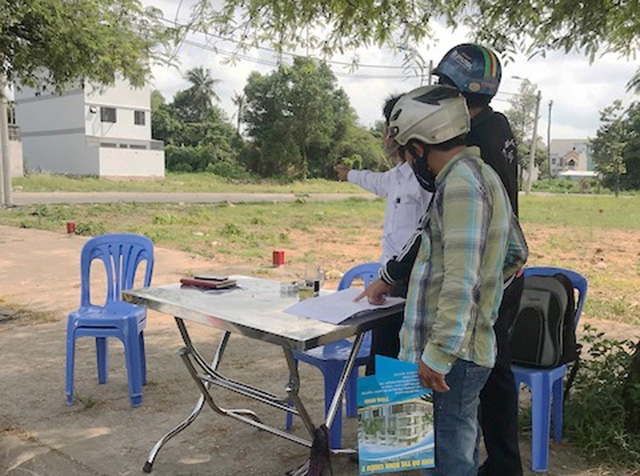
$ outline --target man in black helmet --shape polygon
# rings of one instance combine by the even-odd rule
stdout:
[[[467,144],[479,146],[483,160],[497,172],[509,197],[513,211],[518,216],[518,182],[516,144],[509,124],[505,116],[495,111],[488,105],[500,86],[501,68],[498,58],[491,50],[476,44],[461,44],[447,52],[434,71],[441,83],[455,87],[465,96],[471,119],[471,129],[466,138]],[[518,441],[518,396],[512,371],[508,335],[508,329],[518,309],[523,281],[518,277],[506,288],[494,328],[496,336],[498,353],[495,365],[480,395],[480,420],[488,459],[480,467],[478,474],[484,476],[522,476],[522,469]],[[379,301],[393,283],[407,279],[411,272],[419,246],[420,234],[420,229],[409,241],[396,259],[388,262],[380,271],[380,277],[365,290],[367,297],[373,302]],[[372,354],[378,353],[374,345]]]
[[[482,159],[498,173],[510,198],[513,211],[518,216],[518,178],[515,140],[506,116],[494,111],[488,104],[498,91],[501,77],[500,61],[490,49],[474,44],[461,44],[447,52],[434,71],[441,83],[454,86],[465,96],[471,117],[471,130],[467,137],[467,142],[480,148]],[[498,347],[498,353],[496,363],[480,395],[480,420],[488,459],[480,466],[479,475],[504,476],[521,476],[522,472],[518,442],[518,396],[512,371],[508,330],[518,310],[523,282],[522,278],[516,280],[505,290],[497,321],[494,326]]]

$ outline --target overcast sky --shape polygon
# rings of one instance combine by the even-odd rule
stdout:
[[[503,72],[501,88],[491,106],[502,111],[509,108],[508,99],[518,91],[520,83],[514,76],[528,79],[540,89],[542,96],[538,134],[546,140],[549,109],[549,100],[554,101],[551,110],[551,138],[578,139],[595,136],[599,123],[599,111],[617,99],[622,99],[627,103],[640,98],[626,92],[625,87],[639,65],[611,54],[598,58],[591,65],[584,56],[549,53],[546,58],[538,57],[528,60],[522,57],[512,62],[502,62]],[[269,73],[275,68],[278,58],[268,47],[243,52],[233,63],[227,63],[236,45],[216,38],[206,38],[198,33],[189,35],[178,51],[179,68],[165,67],[153,67],[152,88],[158,89],[169,102],[177,91],[188,88],[189,83],[181,76],[190,68],[202,66],[211,70],[212,77],[220,81],[214,88],[221,99],[220,105],[231,119],[235,112],[231,97],[241,93],[251,72]],[[371,48],[357,51],[361,66],[353,72],[342,63],[350,63],[354,53],[327,58],[340,86],[346,91],[362,125],[369,126],[381,117],[382,104],[388,95],[413,89],[422,83],[418,72],[412,73],[403,68],[403,56],[386,49]],[[434,68],[440,59],[452,46],[469,40],[462,31],[454,32],[436,26],[436,44],[424,45],[417,49],[426,64],[423,81],[427,85],[428,65],[431,59]],[[177,2],[166,0],[155,0],[154,5],[162,9],[166,18],[175,19]],[[179,22],[188,12],[184,9],[178,15]],[[291,55],[283,55],[284,61],[291,61]]]

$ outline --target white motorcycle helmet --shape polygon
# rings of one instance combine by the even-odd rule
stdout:
[[[436,145],[465,134],[470,130],[470,118],[465,98],[454,88],[446,85],[431,85],[417,88],[403,95],[395,105],[390,116],[388,136],[404,147],[412,139],[416,139],[428,145]]]

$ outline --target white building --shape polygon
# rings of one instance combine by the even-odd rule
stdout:
[[[553,139],[550,146],[551,164],[551,172],[552,176],[563,176],[562,172],[592,172],[594,168],[590,154],[588,139]],[[595,174],[585,174],[591,177]]]
[[[62,95],[36,92],[28,88],[15,92],[16,122],[21,127],[24,160],[27,170],[39,170],[57,173],[106,177],[165,177],[165,162],[162,142],[151,140],[150,91],[148,87],[137,89],[118,79],[115,86],[102,91],[89,85],[68,91]]]

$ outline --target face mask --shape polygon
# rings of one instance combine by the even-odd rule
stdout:
[[[427,168],[427,161],[426,159],[427,151],[425,151],[425,157],[417,157],[417,154],[413,148],[409,152],[413,155],[414,159],[412,164],[412,168],[418,182],[422,188],[431,193],[434,193],[436,188],[435,177]]]

